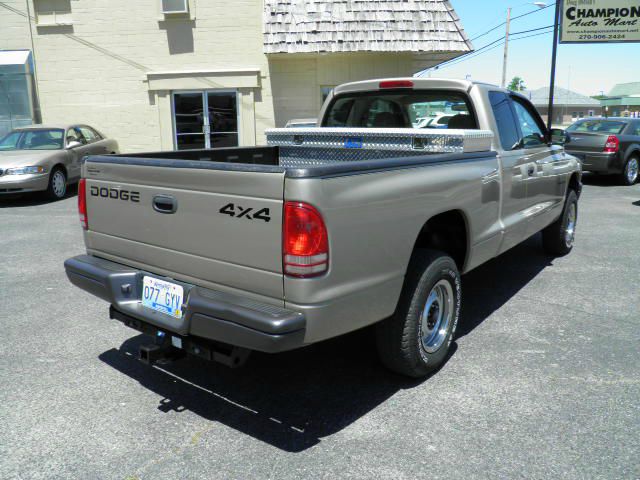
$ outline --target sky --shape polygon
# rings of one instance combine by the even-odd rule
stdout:
[[[599,95],[603,90],[606,95],[616,83],[640,81],[640,43],[618,44],[562,44],[558,46],[556,85],[587,95]],[[531,2],[512,0],[450,0],[468,36],[472,39],[505,21],[508,7],[512,7],[512,18],[533,11],[537,12],[511,21],[511,33],[553,25],[554,6],[541,10]],[[552,34],[548,33],[516,41],[509,41],[507,84],[515,76],[522,77],[528,89],[535,89],[549,85],[552,47]],[[471,79],[499,85],[501,81],[504,46],[492,49],[488,48],[476,57],[465,60],[450,66],[444,66],[431,72],[431,77],[464,78],[469,74]],[[503,25],[490,33],[472,41],[475,50],[503,37],[506,31]],[[514,36],[513,39],[546,31],[542,30]],[[555,2],[547,0],[548,5]]]

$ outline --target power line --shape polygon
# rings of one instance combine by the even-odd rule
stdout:
[[[469,52],[461,56],[441,63],[437,65],[424,70],[421,74],[431,69],[436,68],[440,68],[445,66],[449,66],[452,62],[457,63],[464,59],[476,57],[478,53],[483,53],[484,50],[499,42],[504,41],[505,37],[504,36],[472,52]]]
[[[428,71],[436,68],[440,68],[454,64],[466,59],[474,58],[479,53],[485,51],[485,49],[505,39],[505,36],[504,36],[474,51],[466,53],[461,56],[451,60],[446,61],[428,68],[419,73],[418,76],[421,76]],[[534,10],[533,10],[512,18],[511,21],[533,14],[554,6],[556,4],[551,4]],[[498,25],[490,29],[485,32],[470,39],[471,42],[486,35],[505,25],[507,22],[503,22]],[[549,27],[547,26],[534,29],[511,33],[511,35],[516,35],[544,29]]]
[[[456,59],[452,60],[446,64],[437,66],[437,69],[439,69],[455,65],[464,61],[473,59],[478,56],[482,55],[503,45],[504,45],[504,38],[497,40],[501,42],[483,51],[478,51],[474,52],[474,54],[470,56],[460,57]]]
[[[472,52],[470,52],[457,58],[447,61],[433,67],[427,68],[424,72],[434,68],[442,68],[446,66],[450,66],[457,63],[460,63],[460,61],[473,58],[479,53],[483,53],[487,48],[492,46],[499,42],[503,42],[499,45],[505,44],[504,43],[505,36],[502,37]],[[542,30],[548,29],[554,27],[554,25],[547,25],[547,26],[515,32],[511,33],[512,36],[519,35],[526,33],[535,32]],[[515,41],[519,39],[528,38],[536,35],[531,35],[529,36],[521,37],[512,39]],[[542,32],[545,33],[551,33],[549,32]]]
[[[550,28],[552,28],[555,26],[553,25],[554,24],[543,27],[539,27],[539,28],[532,29],[516,32],[511,33],[510,35],[515,35],[532,32]]]
[[[533,10],[515,17],[511,18],[512,21],[541,11],[551,7],[555,7],[555,2],[543,7],[541,7],[536,10]]]
[[[539,8],[515,17],[511,18],[511,21],[539,12],[548,8],[555,5],[551,4],[544,7]],[[505,25],[507,22],[503,22],[488,30],[485,32],[470,39],[471,42],[486,35]]]
[[[471,55],[466,56],[457,58],[449,61],[444,64],[438,65],[438,69],[448,67],[462,62],[468,60],[470,60],[478,56],[482,55],[503,45],[504,45],[504,36],[491,44],[489,44],[476,51]],[[510,41],[516,41],[538,36],[552,33],[552,31],[547,31],[545,32],[541,32],[526,36],[513,39]],[[539,30],[538,28],[533,30]],[[548,27],[542,27],[545,28],[550,28]],[[501,42],[497,44],[497,42]]]
[[[517,38],[512,40],[512,41],[516,41],[521,40],[532,37],[541,36],[539,35],[544,35],[549,34],[554,32],[550,31],[545,31],[547,32],[542,32],[535,34],[529,35],[522,37]]]
[[[474,37],[475,38],[470,39],[470,41],[473,41],[486,35],[505,25],[506,23],[507,22],[503,22],[498,25],[483,33]]]

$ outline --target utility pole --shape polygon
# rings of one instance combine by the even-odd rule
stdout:
[[[548,108],[548,113],[547,126],[549,130],[551,129],[553,120],[553,106],[555,83],[555,76],[557,52],[559,23],[560,5],[560,0],[556,0],[554,22],[552,57],[552,61],[550,79],[550,84]]]
[[[508,46],[510,29],[511,7],[507,8],[506,28],[505,41],[504,52],[503,67],[501,87],[504,88],[506,85],[507,66],[508,52]]]

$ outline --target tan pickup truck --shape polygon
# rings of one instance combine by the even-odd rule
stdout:
[[[566,255],[573,247],[582,177],[578,161],[563,151],[563,133],[547,131],[535,108],[522,96],[495,86],[465,81],[408,78],[358,82],[337,87],[323,105],[317,128],[287,128],[267,132],[268,146],[87,157],[79,190],[79,208],[87,252],[64,262],[69,281],[110,303],[110,317],[155,337],[156,344],[143,348],[140,356],[150,362],[169,353],[184,352],[233,365],[241,364],[251,350],[273,353],[301,347],[374,324],[381,361],[394,371],[416,377],[425,375],[443,363],[456,329],[463,297],[459,276],[507,250],[542,229],[544,248],[552,255]],[[449,116],[446,122],[422,121]]]

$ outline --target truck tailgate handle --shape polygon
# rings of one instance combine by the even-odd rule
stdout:
[[[153,198],[153,209],[160,213],[169,214],[174,214],[177,210],[177,202],[175,198],[169,195],[155,195]]]

